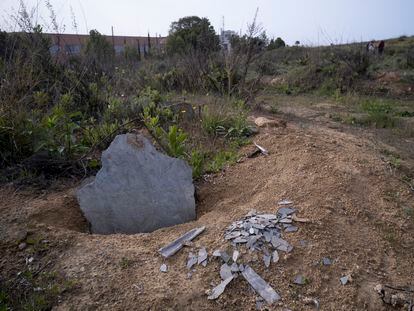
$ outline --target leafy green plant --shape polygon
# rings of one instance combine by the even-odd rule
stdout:
[[[184,156],[185,148],[185,142],[187,139],[187,134],[186,134],[180,129],[175,125],[169,127],[169,131],[167,135],[168,143],[168,151],[169,155],[175,157],[179,158]]]
[[[204,153],[198,150],[193,150],[191,154],[190,161],[190,165],[192,166],[193,170],[193,176],[194,178],[198,178],[202,175],[205,156]]]
[[[51,114],[44,117],[42,122],[43,128],[43,134],[35,147],[34,151],[37,152],[43,150],[45,150],[52,154],[62,157],[71,157],[76,154],[78,154],[86,150],[85,146],[77,142],[76,131],[80,128],[78,120],[82,117],[80,112],[67,113],[61,105],[56,105],[53,109]]]

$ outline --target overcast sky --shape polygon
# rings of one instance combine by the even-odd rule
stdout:
[[[282,37],[289,45],[298,40],[304,44],[316,44],[343,43],[356,41],[397,37],[401,35],[414,35],[414,0],[177,0],[173,1],[169,0],[50,0],[58,18],[59,23],[66,33],[75,33],[71,16],[73,11],[78,27],[78,33],[87,33],[90,29],[95,29],[104,34],[110,34],[112,25],[116,35],[146,35],[149,31],[152,35],[159,34],[166,36],[171,22],[183,16],[195,15],[208,18],[218,32],[223,26],[223,15],[226,30],[245,31],[247,22],[251,21],[257,8],[259,8],[258,19],[270,37]],[[9,30],[13,27],[8,16],[19,7],[19,0],[0,0],[0,28]],[[50,23],[44,0],[25,0],[27,8],[40,7],[37,16],[43,16],[43,23]]]

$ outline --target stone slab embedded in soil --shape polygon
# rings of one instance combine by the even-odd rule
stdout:
[[[187,222],[195,219],[194,186],[192,180],[192,170],[185,161],[167,156],[157,151],[151,143],[144,136],[133,134],[117,135],[109,147],[102,154],[102,167],[96,176],[95,180],[79,189],[77,195],[80,206],[85,216],[91,224],[91,232],[101,234],[124,233],[130,234],[142,232],[150,232],[157,229]]]
[[[246,266],[243,271],[242,274],[243,276],[246,280],[261,297],[270,305],[275,302],[279,300],[281,298],[277,292],[257,274],[250,266]]]

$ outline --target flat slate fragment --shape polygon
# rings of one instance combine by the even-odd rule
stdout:
[[[240,251],[234,250],[232,257],[233,262],[237,262],[237,260],[239,256],[240,253],[238,252]]]
[[[285,229],[285,232],[290,233],[290,232],[294,232],[298,231],[298,227],[291,225],[289,227],[288,225]]]
[[[270,266],[271,258],[271,256],[269,255],[264,255],[263,257],[264,263],[267,268]]]
[[[287,199],[280,201],[279,200],[278,205],[288,205],[293,204],[293,202],[289,200],[285,200]]]
[[[341,277],[340,280],[340,281],[342,285],[346,285],[348,283],[349,279],[349,277],[347,276],[343,276],[345,277]]]
[[[324,257],[323,259],[322,257],[322,262],[324,266],[328,266],[332,264],[332,260],[330,258],[326,257]]]
[[[196,264],[197,264],[198,258],[197,256],[191,253],[189,253],[189,258],[187,262],[187,268],[190,269]]]
[[[191,230],[169,244],[158,250],[161,254],[161,255],[167,258],[173,255],[179,251],[183,246],[183,243],[192,240],[200,234],[205,230],[205,227],[200,227]]]
[[[281,298],[278,293],[255,272],[250,266],[246,265],[243,272],[242,273],[243,276],[246,280],[261,297],[270,305],[277,301]]]
[[[231,266],[231,271],[234,272],[239,272],[239,265],[238,265],[235,263],[234,262]]]
[[[230,256],[228,255],[226,251],[222,251],[221,254],[221,256],[222,260],[226,263],[230,260]]]
[[[227,285],[233,280],[234,276],[232,276],[227,279],[223,281],[217,286],[214,288],[213,289],[211,295],[208,296],[209,301],[210,300],[214,300],[218,298],[224,291]]]
[[[248,239],[247,238],[239,237],[235,239],[234,238],[233,242],[236,243],[240,244],[245,243],[249,242],[248,241]]]
[[[212,255],[214,257],[221,257],[221,250],[218,249],[214,251]]]
[[[297,275],[294,279],[294,284],[301,285],[305,285],[307,283],[307,279],[301,275]]]
[[[276,249],[272,254],[272,259],[273,263],[277,263],[279,260],[279,255]]]
[[[198,255],[198,259],[197,263],[200,264],[206,261],[207,259],[207,254],[206,247],[205,249],[204,247],[200,249]]]
[[[232,271],[230,266],[226,264],[223,264],[220,269],[220,275],[223,281],[233,276]]]
[[[292,214],[296,212],[297,210],[295,208],[283,207],[278,210],[277,214],[281,215],[285,215],[287,216]]]
[[[162,264],[160,267],[160,271],[165,273],[166,272],[168,271],[168,268],[166,264]]]

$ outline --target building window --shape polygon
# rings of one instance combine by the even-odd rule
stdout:
[[[67,54],[80,54],[81,50],[81,45],[65,45],[65,50]]]
[[[60,50],[59,45],[55,44],[56,45],[52,45],[49,50],[51,54],[51,55],[55,56],[54,55],[58,54],[59,50]]]
[[[123,53],[125,48],[124,49],[124,45],[116,45],[114,46],[115,52],[116,54],[120,54]]]

